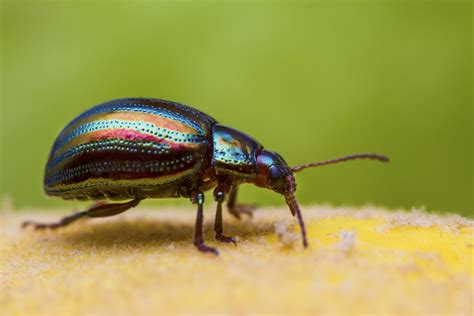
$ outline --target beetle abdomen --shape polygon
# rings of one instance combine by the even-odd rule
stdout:
[[[98,198],[109,197],[114,198],[147,197],[148,192],[160,191],[157,195],[175,196],[178,184],[188,182],[209,162],[206,156],[211,140],[211,129],[216,121],[208,115],[181,104],[162,100],[134,98],[114,100],[94,107],[80,115],[68,124],[59,135],[50,154],[45,173],[44,187],[47,194],[61,196],[65,198]]]

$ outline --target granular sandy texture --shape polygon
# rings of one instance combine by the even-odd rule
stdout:
[[[252,220],[236,221],[225,213],[225,234],[239,236],[238,247],[213,241],[212,226],[213,214],[208,210],[206,231],[208,243],[219,248],[221,255],[217,257],[198,253],[191,244],[195,214],[192,210],[148,210],[137,208],[115,218],[84,221],[58,231],[38,232],[18,229],[22,220],[29,219],[51,221],[69,212],[2,212],[1,219],[1,315],[42,314],[46,315],[181,314],[231,313],[240,314],[354,314],[359,313],[388,314],[457,314],[472,315],[474,271],[473,264],[473,221],[455,215],[439,216],[416,211],[405,213],[369,208],[357,209],[314,206],[303,208],[311,248],[303,250],[297,225],[287,209],[260,208]]]

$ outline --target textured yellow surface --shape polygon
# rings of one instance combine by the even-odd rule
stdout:
[[[287,209],[259,209],[252,220],[236,221],[225,215],[225,233],[239,237],[238,246],[218,244],[212,240],[212,215],[208,208],[206,232],[209,244],[217,246],[222,254],[218,257],[198,253],[191,244],[195,213],[187,210],[147,210],[137,208],[114,218],[85,221],[55,232],[20,231],[19,226],[23,219],[54,220],[68,212],[1,213],[1,315],[43,314],[48,315],[94,314],[109,315],[113,314],[226,313],[256,313],[301,314],[330,313],[423,314],[432,313],[472,315],[474,274],[473,269],[473,221],[457,216],[437,216],[415,211],[407,213],[370,209],[350,209],[315,206],[303,208],[308,228],[310,248],[303,251],[295,222]]]

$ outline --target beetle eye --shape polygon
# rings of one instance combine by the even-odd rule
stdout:
[[[280,169],[281,168],[275,167],[277,166],[272,166],[270,169],[270,181],[272,185],[276,184],[282,177],[283,175]]]

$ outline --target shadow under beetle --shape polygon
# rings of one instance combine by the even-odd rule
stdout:
[[[264,148],[261,144],[242,132],[219,124],[215,119],[206,114],[188,106],[173,102],[156,99],[135,98],[113,100],[93,107],[71,121],[59,134],[50,153],[45,172],[44,187],[46,194],[66,199],[89,200],[132,200],[124,203],[112,203],[98,202],[88,209],[63,218],[56,223],[46,224],[29,221],[22,223],[24,227],[31,225],[37,229],[63,227],[83,217],[105,217],[118,214],[138,205],[141,200],[149,198],[187,197],[198,206],[194,237],[194,244],[200,251],[218,254],[217,249],[207,246],[203,238],[203,214],[204,192],[213,188],[217,207],[214,230],[216,240],[236,243],[236,238],[223,235],[222,204],[228,195],[228,209],[237,218],[242,213],[250,213],[253,208],[236,204],[237,189],[240,184],[252,183],[259,187],[266,188],[283,195],[292,214],[298,218],[304,247],[308,246],[303,219],[295,197],[296,183],[293,174],[307,168],[356,159],[375,159],[386,163],[389,158],[376,154],[357,154],[331,160],[290,167],[280,155]]]

